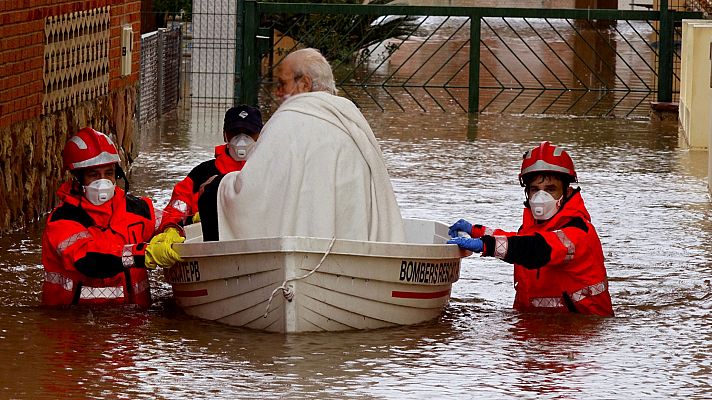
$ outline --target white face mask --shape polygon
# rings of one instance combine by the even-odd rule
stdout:
[[[563,195],[558,200],[554,199],[552,195],[543,190],[538,190],[529,200],[529,205],[535,219],[541,221],[548,220],[554,216],[560,208],[563,197]]]
[[[256,143],[249,135],[243,134],[238,134],[229,141],[229,153],[231,157],[237,161],[243,161],[247,159],[249,155],[252,151]]]
[[[97,205],[101,205],[113,198],[115,191],[115,184],[111,180],[107,179],[99,179],[92,182],[88,185],[83,187],[85,192],[85,196],[92,204]]]

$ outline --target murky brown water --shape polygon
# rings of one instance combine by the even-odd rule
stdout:
[[[472,257],[464,260],[461,279],[454,285],[452,302],[440,320],[423,325],[365,332],[283,335],[248,331],[188,318],[173,306],[169,287],[154,273],[155,304],[147,313],[128,309],[94,310],[51,310],[38,307],[41,288],[40,243],[41,225],[0,238],[0,398],[428,398],[709,398],[712,388],[712,253],[712,208],[706,191],[706,154],[680,150],[675,126],[607,119],[561,119],[485,116],[469,131],[467,118],[462,114],[428,113],[374,113],[367,115],[381,142],[403,215],[451,222],[462,216],[481,223],[517,229],[523,194],[515,176],[523,151],[546,138],[571,150],[578,168],[585,199],[603,241],[616,318],[604,319],[576,316],[541,316],[520,314],[510,309],[513,298],[511,267],[503,262]],[[213,145],[221,140],[222,110],[174,117],[142,135],[142,153],[132,171],[133,193],[151,195],[161,207],[167,203],[172,185],[198,163],[211,157]]]

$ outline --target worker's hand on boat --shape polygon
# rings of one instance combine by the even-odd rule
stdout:
[[[181,243],[185,241],[178,230],[174,228],[168,228],[163,232],[153,237],[145,250],[145,266],[150,269],[154,269],[158,266],[165,268],[169,268],[177,262],[182,260],[180,256],[172,248],[173,243]]]
[[[460,232],[465,232],[468,236],[472,234],[472,230],[473,226],[471,223],[464,219],[460,219],[450,227],[448,232],[449,236],[453,238],[457,238],[459,236],[463,236],[458,234]]]
[[[199,223],[200,221],[200,217],[199,212],[197,212],[193,215],[192,219],[192,223]]]
[[[162,232],[156,235],[151,239],[150,243],[165,242],[169,242],[170,244],[177,243],[182,243],[185,239],[181,233],[177,228],[173,227],[168,227]]]
[[[483,251],[484,247],[483,241],[477,237],[476,239],[470,238],[461,237],[457,237],[447,241],[447,244],[457,244],[460,248],[468,250],[473,252],[480,253]]]

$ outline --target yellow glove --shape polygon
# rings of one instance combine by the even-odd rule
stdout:
[[[165,268],[169,268],[179,261],[182,261],[181,257],[172,248],[172,244],[185,242],[185,238],[181,236],[177,229],[173,228],[168,228],[164,232],[153,237],[150,242],[146,247],[145,252],[145,266],[150,269],[154,269],[158,266]]]
[[[192,222],[193,224],[201,222],[199,212],[197,212],[193,215],[192,220]]]
[[[162,233],[156,235],[151,239],[150,243],[161,242],[169,242],[170,244],[177,243],[181,243],[185,240],[177,229],[173,227],[170,227],[165,229]]]

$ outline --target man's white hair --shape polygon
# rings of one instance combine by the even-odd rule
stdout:
[[[311,91],[324,91],[336,95],[337,91],[331,67],[328,62],[318,49],[312,48],[305,48],[290,53],[287,57],[291,64],[295,76],[309,76],[312,80],[312,84]]]

